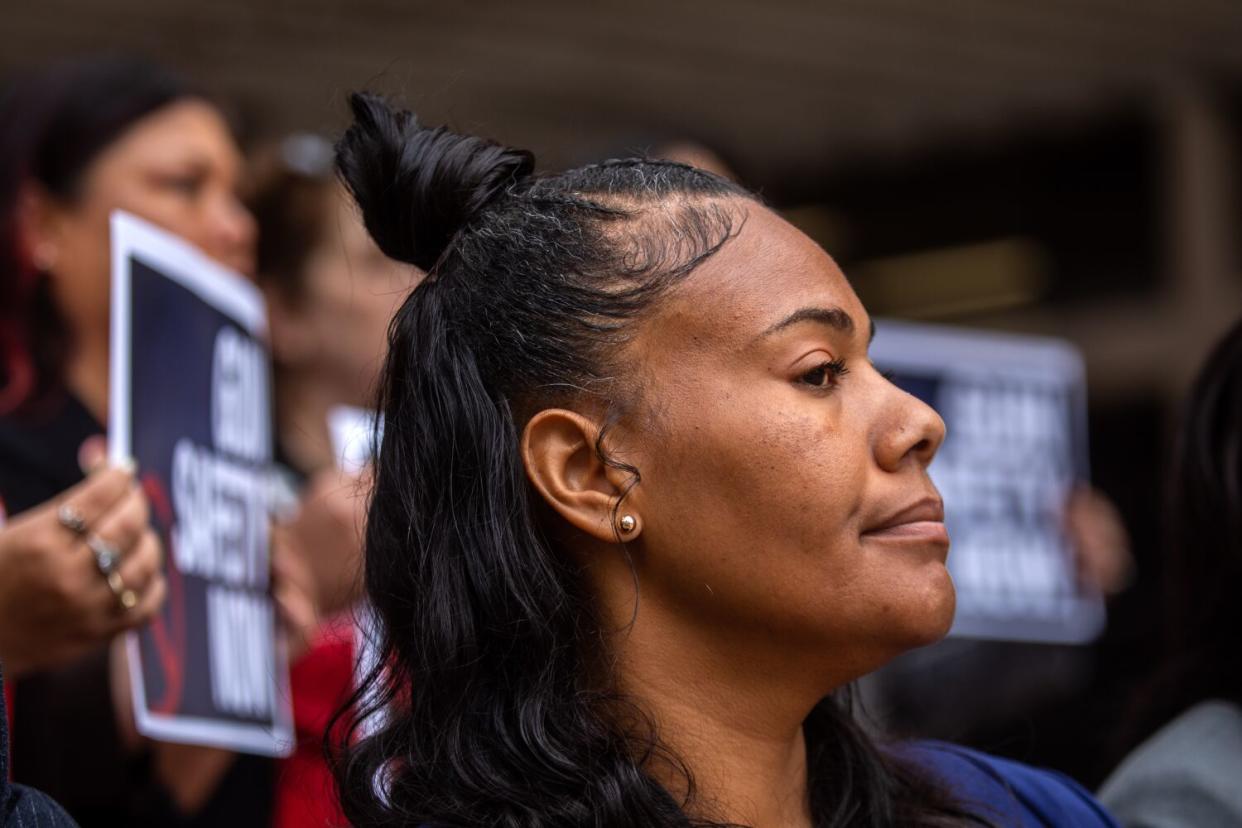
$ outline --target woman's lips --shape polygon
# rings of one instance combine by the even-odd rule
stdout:
[[[861,533],[861,539],[868,540],[940,545],[948,548],[949,538],[944,522],[943,502],[937,497],[927,496],[892,512],[886,517],[872,523],[870,528]]]
[[[920,520],[896,524],[879,529],[863,532],[862,537],[869,540],[894,541],[907,541],[923,543],[949,544],[949,537],[944,523],[940,521],[926,520]]]

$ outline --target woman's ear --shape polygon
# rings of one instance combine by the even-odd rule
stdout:
[[[35,268],[40,271],[52,272],[59,257],[61,220],[61,211],[57,202],[42,186],[32,181],[25,181],[20,188],[16,204],[16,226],[19,243],[28,253]]]
[[[573,526],[600,541],[614,543],[619,539],[618,529],[614,525],[614,507],[623,494],[631,478],[630,472],[610,466],[601,460],[595,447],[601,430],[593,420],[578,413],[562,409],[544,409],[531,418],[523,432],[521,446],[523,459],[528,477],[547,503]]]

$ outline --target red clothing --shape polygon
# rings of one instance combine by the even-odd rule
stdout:
[[[309,828],[313,826],[343,826],[347,824],[338,802],[330,770],[324,755],[323,738],[333,715],[354,690],[355,631],[351,618],[341,616],[323,626],[310,650],[291,667],[291,688],[297,744],[293,754],[281,762],[276,784],[273,826],[277,828]]]

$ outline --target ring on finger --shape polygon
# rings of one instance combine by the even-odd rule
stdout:
[[[107,573],[106,578],[108,585],[116,598],[121,609],[124,610],[131,610],[137,603],[137,596],[135,592],[127,587],[118,571],[114,570]]]
[[[120,551],[113,545],[104,540],[97,535],[92,535],[87,540],[87,545],[95,557],[95,562],[100,573],[106,577],[113,573],[119,565],[120,559]]]
[[[56,513],[58,522],[66,529],[78,536],[84,535],[89,530],[84,517],[79,510],[67,503],[59,506]]]

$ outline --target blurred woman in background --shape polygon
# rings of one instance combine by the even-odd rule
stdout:
[[[323,749],[323,736],[332,714],[352,694],[360,637],[351,608],[360,595],[361,531],[365,515],[365,486],[340,455],[328,422],[342,408],[372,410],[376,383],[386,350],[386,332],[394,312],[423,274],[418,269],[385,257],[368,235],[353,203],[334,175],[332,144],[316,135],[298,133],[256,154],[249,204],[260,227],[256,275],[267,302],[274,366],[277,456],[293,512],[285,527],[314,571],[320,607],[330,617],[307,655],[294,666],[291,679],[298,744],[293,756],[283,763],[277,784],[276,825],[289,827],[342,823]]]
[[[374,405],[375,384],[386,352],[386,332],[394,312],[422,276],[417,269],[384,256],[365,231],[356,208],[333,174],[331,143],[313,134],[297,134],[259,154],[255,164],[249,205],[259,224],[257,279],[267,299],[275,364],[279,450],[288,465],[307,477],[338,464],[328,432],[328,414],[340,405],[369,408]]]
[[[157,65],[121,57],[61,63],[18,80],[9,87],[0,106],[0,215],[3,219],[0,276],[3,352],[0,421],[0,496],[11,516],[51,500],[80,482],[88,457],[100,453],[108,402],[109,340],[109,215],[125,209],[186,239],[225,265],[248,275],[254,270],[255,224],[238,197],[243,163],[223,115],[201,92]],[[14,686],[14,778],[48,791],[85,823],[265,825],[270,811],[271,763],[218,750],[142,741],[133,730],[121,648],[109,653],[103,634],[89,654],[64,667],[26,675]],[[274,596],[293,637],[304,637],[314,622],[314,601],[298,578],[299,566],[274,548]],[[57,515],[68,537],[99,530],[99,515],[80,510]]]
[[[1142,690],[1137,701],[1139,717],[1133,729],[1142,736],[1162,727],[1123,762],[1101,789],[1101,797],[1130,828],[1211,828],[1215,826],[1242,826],[1242,665],[1242,602],[1237,596],[1242,583],[1242,324],[1240,320],[1222,339],[1207,360],[1191,390],[1177,435],[1168,492],[1169,512],[1168,574],[1165,580],[1164,648],[1154,680]]]
[[[420,270],[387,258],[368,236],[353,204],[333,175],[331,143],[315,135],[298,133],[256,155],[249,204],[259,224],[257,280],[267,301],[274,366],[276,455],[292,493],[306,502],[301,519],[290,525],[313,565],[321,588],[320,605],[329,613],[351,605],[360,592],[359,563],[358,552],[363,505],[355,478],[342,474],[340,448],[335,446],[328,421],[342,406],[362,412],[373,409],[376,380],[386,351],[386,331],[396,309],[422,277]],[[349,536],[339,534],[347,524]]]

